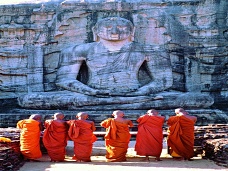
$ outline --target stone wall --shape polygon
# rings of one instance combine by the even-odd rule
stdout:
[[[184,92],[196,92],[213,96],[215,102],[211,109],[223,109],[227,115],[228,89],[228,79],[227,74],[228,66],[227,43],[228,35],[227,24],[228,26],[227,14],[228,4],[226,0],[175,0],[119,1],[115,0],[111,1],[96,0],[80,1],[56,1],[34,4],[0,5],[0,103],[1,113],[6,114],[11,109],[20,108],[15,99],[22,94],[37,92],[57,91],[55,83],[57,70],[60,58],[60,52],[74,45],[92,42],[93,38],[92,28],[99,19],[106,17],[119,16],[127,19],[133,22],[135,27],[135,41],[145,45],[149,45],[157,47],[163,47],[168,51],[171,61],[173,76],[173,84],[170,90]]]
[[[9,127],[16,127],[16,123],[20,120],[30,118],[28,117],[32,114],[37,113],[42,115],[43,122],[47,119],[52,119],[52,117],[56,112],[60,112],[64,113],[65,117],[64,119],[67,120],[75,119],[75,117],[78,111],[60,110],[30,110],[20,109],[16,109],[7,113],[0,113],[0,128]],[[190,113],[189,114],[197,117],[197,121],[195,125],[198,126],[202,126],[210,124],[226,124],[228,123],[228,119],[226,114],[219,110],[200,109],[202,110],[186,110]],[[90,111],[89,114],[89,120],[91,120],[95,122],[96,130],[99,131],[105,131],[105,129],[104,128],[100,126],[101,120],[102,121],[107,118],[112,117],[112,111]],[[137,110],[133,111],[129,110],[131,111],[124,111],[125,113],[125,118],[127,118],[133,121],[134,127],[130,129],[133,131],[137,131],[137,127],[138,123],[136,121],[137,118],[142,115],[145,114],[145,110]],[[165,117],[166,121],[170,116],[174,116],[174,111],[172,110],[159,110],[159,114]],[[163,128],[167,130],[167,125],[165,121]]]

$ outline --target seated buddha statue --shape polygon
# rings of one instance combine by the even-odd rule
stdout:
[[[18,101],[21,106],[26,108],[45,109],[61,108],[74,109],[108,109],[112,110],[121,109],[133,109],[156,108],[179,107],[180,99],[184,99],[190,95],[185,96],[183,92],[175,92],[165,91],[170,89],[173,83],[172,71],[169,56],[165,50],[151,46],[147,46],[134,42],[134,36],[135,28],[131,21],[118,17],[110,17],[99,20],[93,28],[94,42],[76,45],[62,51],[60,55],[60,60],[56,78],[56,85],[59,91],[51,92],[42,92],[29,94],[19,97]],[[195,99],[194,102],[188,100],[182,101],[182,108],[186,105],[194,106],[197,100],[198,106],[207,106],[213,104],[213,99],[207,96],[200,95],[199,98],[195,96],[191,99]],[[206,99],[204,103],[201,104],[202,99]]]

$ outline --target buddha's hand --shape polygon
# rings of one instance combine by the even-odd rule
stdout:
[[[124,92],[117,92],[109,90],[99,90],[98,92],[97,90],[96,96],[99,97],[109,97],[120,96],[124,96],[122,97],[126,96],[126,93]]]
[[[137,91],[130,92],[125,94],[125,96],[147,96],[152,94],[152,92],[149,88],[145,87],[142,87],[136,90]]]
[[[109,97],[110,95],[110,91],[108,90],[96,90],[96,92],[95,96],[100,97]]]

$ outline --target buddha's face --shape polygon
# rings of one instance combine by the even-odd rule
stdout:
[[[116,18],[110,18],[109,20],[105,20],[101,22],[98,26],[97,31],[97,36],[101,38],[102,39],[115,41],[124,40],[130,37],[132,32],[132,27],[129,22],[130,21],[124,20],[123,20]]]

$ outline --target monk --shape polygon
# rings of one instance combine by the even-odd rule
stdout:
[[[42,154],[40,148],[40,144],[41,126],[41,115],[37,114],[33,114],[27,119],[21,120],[17,122],[17,128],[21,129],[20,138],[20,150],[26,161],[39,161],[35,159],[37,159],[42,157]]]
[[[97,138],[92,132],[96,130],[94,122],[92,121],[87,120],[88,118],[88,114],[85,112],[79,112],[76,116],[77,120],[71,120],[66,122],[70,125],[68,133],[70,139],[73,140],[74,144],[74,155],[72,159],[76,160],[76,162],[91,162],[92,147],[94,142],[98,139]]]
[[[176,116],[172,116],[168,119],[167,124],[169,127],[168,132],[168,136],[167,141],[169,154],[176,159],[181,160],[185,159],[186,160],[191,160],[191,159],[194,155],[194,125],[197,120],[198,119],[194,116],[189,116],[187,112],[182,108],[179,108],[175,109]]]
[[[141,116],[137,119],[138,125],[138,131],[136,139],[135,150],[137,154],[137,155],[146,156],[145,161],[149,161],[149,156],[156,156],[155,160],[157,161],[161,161],[160,156],[162,151],[163,135],[163,131],[162,127],[164,123],[165,118],[162,116],[157,115],[160,113],[154,109],[150,109],[152,110],[148,110],[146,114],[142,116]]]
[[[55,113],[54,115],[54,119],[52,120],[46,120],[44,124],[45,128],[46,128],[43,135],[43,142],[45,147],[46,147],[48,154],[51,159],[51,162],[60,162],[64,161],[66,152],[65,147],[66,149],[67,144],[67,140],[68,136],[67,131],[68,131],[68,127],[67,123],[63,120],[64,118],[64,114],[60,113]]]
[[[129,130],[129,127],[133,127],[133,124],[131,120],[126,119],[122,118],[124,117],[124,112],[119,110],[113,112],[112,116],[114,116],[114,118],[109,118],[101,122],[101,126],[105,128],[106,128],[105,142],[106,150],[106,158],[108,162],[115,162],[126,161],[126,155],[128,147],[129,142],[131,137]]]

